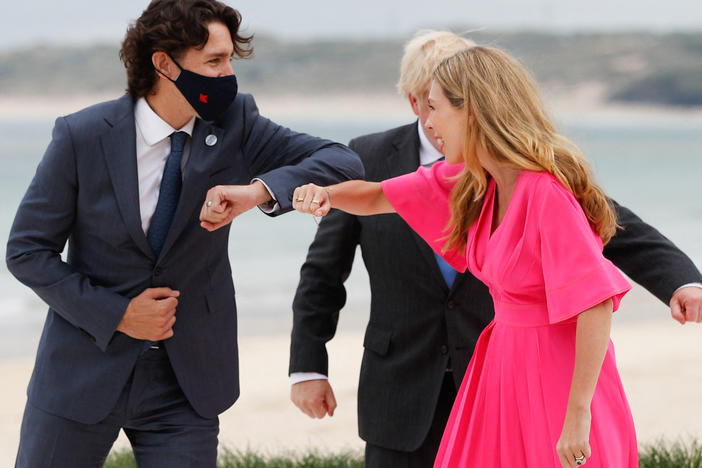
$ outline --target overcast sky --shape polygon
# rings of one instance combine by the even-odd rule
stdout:
[[[248,32],[271,33],[284,37],[299,39],[322,37],[407,37],[418,28],[460,26],[467,25],[473,28],[485,28],[489,30],[524,28],[552,31],[632,29],[662,31],[685,30],[702,30],[702,1],[698,0],[482,0],[357,0],[350,1],[318,0],[279,1],[260,0],[226,0],[229,4],[241,11]],[[39,42],[80,43],[99,41],[119,41],[126,27],[148,4],[148,0],[40,0],[30,1],[4,0],[0,22],[0,50]]]

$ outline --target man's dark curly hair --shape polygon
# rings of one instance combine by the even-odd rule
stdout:
[[[138,20],[128,28],[127,32],[120,51],[120,57],[127,70],[128,85],[127,90],[134,100],[147,95],[152,89],[156,81],[156,71],[152,62],[152,54],[157,51],[162,51],[177,59],[190,47],[203,48],[209,37],[208,25],[213,22],[220,22],[228,27],[233,41],[235,55],[242,59],[248,57],[254,52],[251,43],[253,36],[243,36],[238,33],[242,18],[238,11],[216,0],[153,0]]]

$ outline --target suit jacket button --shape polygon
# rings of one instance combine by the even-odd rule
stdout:
[[[162,272],[162,271],[161,267],[156,267],[154,270],[154,276],[159,276]]]
[[[448,346],[444,344],[445,345],[441,345],[440,350],[440,351],[442,355],[446,355],[448,352]]]

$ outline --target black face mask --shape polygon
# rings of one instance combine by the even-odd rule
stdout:
[[[238,87],[236,76],[232,75],[217,77],[210,77],[198,74],[183,68],[171,57],[173,61],[181,71],[177,79],[173,80],[158,70],[163,76],[172,81],[191,106],[203,120],[213,121],[220,117],[233,101],[237,95]]]

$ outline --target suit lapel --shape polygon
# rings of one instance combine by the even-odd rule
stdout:
[[[419,166],[419,152],[420,142],[418,132],[418,123],[408,126],[406,132],[400,133],[393,143],[395,151],[391,156],[387,158],[388,168],[388,176],[393,177],[416,171]],[[421,255],[426,261],[430,275],[434,281],[438,281],[442,289],[448,293],[448,287],[444,278],[439,268],[433,251],[428,245],[415,231],[408,227]]]
[[[154,259],[154,254],[142,229],[139,200],[138,174],[136,152],[136,132],[133,107],[130,97],[126,96],[119,100],[118,111],[114,117],[109,117],[105,119],[111,128],[100,137],[101,145],[120,213],[126,226],[127,230],[135,243],[147,256]]]
[[[417,133],[417,124],[406,126],[406,130],[398,134],[392,144],[394,152],[386,158],[386,178],[394,177],[416,171],[419,166],[419,137]]]
[[[209,180],[207,170],[211,165],[216,153],[224,140],[224,131],[220,128],[198,119],[194,128],[191,141],[189,158],[184,171],[184,178],[180,197],[174,217],[161,252],[160,258],[166,255],[188,223],[199,216],[200,208],[204,200],[198,195],[205,192]],[[215,135],[217,143],[211,146],[205,145],[205,138],[210,135]]]

